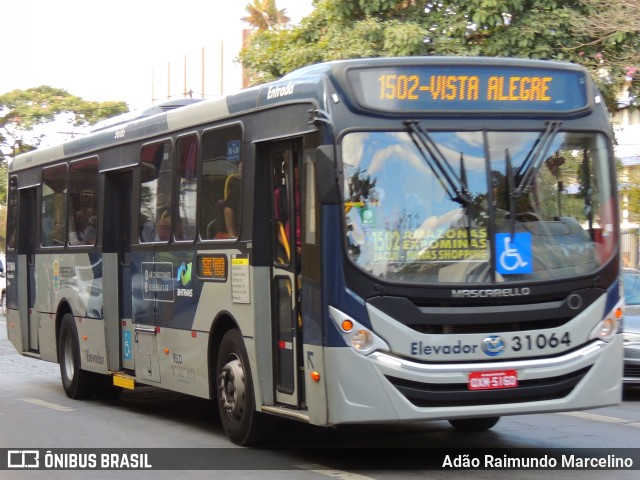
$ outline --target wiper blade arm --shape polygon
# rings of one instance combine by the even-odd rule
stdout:
[[[591,184],[591,176],[587,154],[586,148],[583,148],[582,175],[584,179],[582,179],[584,203],[584,212],[587,218],[588,224],[588,231],[593,240],[595,234],[593,228],[593,212]]]
[[[468,187],[467,175],[463,152],[461,152],[460,155],[460,184],[462,191],[467,193],[468,194],[469,194]]]
[[[461,176],[464,178],[459,178],[427,131],[422,128],[417,121],[412,120],[405,121],[412,139],[428,165],[440,182],[450,199],[466,207],[472,202],[472,196],[468,190],[466,182],[466,170],[461,156]]]
[[[535,146],[529,153],[522,164],[519,170],[520,174],[520,180],[514,192],[515,196],[521,196],[527,189],[535,177],[541,165],[549,146],[557,134],[561,125],[561,121],[549,121],[546,128],[537,141]]]
[[[515,234],[516,212],[515,206],[516,198],[514,175],[510,154],[508,147],[505,151],[506,174],[507,186],[507,197],[509,213],[510,236],[513,240]]]

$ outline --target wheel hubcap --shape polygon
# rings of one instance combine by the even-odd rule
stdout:
[[[73,380],[75,369],[73,361],[73,344],[69,335],[67,335],[64,340],[64,367],[65,373],[67,377],[70,381]]]
[[[218,388],[219,398],[223,408],[227,413],[230,419],[235,422],[239,421],[243,414],[245,407],[245,377],[241,362],[237,357],[232,357],[224,366],[221,370],[219,377],[219,386]]]

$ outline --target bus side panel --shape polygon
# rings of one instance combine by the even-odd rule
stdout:
[[[19,270],[16,268],[18,260],[18,254],[9,251],[6,256],[5,276],[6,286],[6,309],[18,310],[18,283],[17,276]]]
[[[304,276],[301,295],[302,301],[301,305],[303,324],[302,332],[303,338],[303,348],[302,357],[304,372],[305,399],[310,421],[313,425],[327,425],[327,396],[326,383],[328,370],[325,369],[325,360],[323,344],[322,307],[322,290],[319,282]],[[315,246],[312,247],[305,245],[302,252],[308,254],[303,261],[316,266],[320,262],[319,247]],[[311,377],[311,372],[319,372],[320,380],[316,381]],[[303,265],[303,274],[306,269]]]
[[[189,330],[193,328],[194,317],[202,288],[202,281],[198,279],[196,272],[196,252],[192,250],[178,250],[156,251],[154,262],[150,264],[146,262],[141,265],[142,274],[149,289],[154,289],[156,300],[156,326]],[[145,298],[150,299],[148,292]]]
[[[232,258],[241,255],[240,251],[235,249],[214,251],[216,255],[225,254],[227,258],[227,278],[223,281],[201,281],[201,288],[198,293],[197,306],[194,317],[192,328],[199,331],[210,331],[214,320],[220,315],[229,315],[239,327],[244,337],[254,337],[254,303],[246,303],[246,298],[240,298],[239,301],[234,301],[234,297],[232,274]],[[242,278],[242,293],[247,294],[251,302],[255,300],[255,290],[252,286],[254,279],[254,269],[250,266],[248,276]],[[207,255],[199,250],[198,255]],[[264,304],[261,308],[270,308]],[[198,275],[194,270],[193,276]]]
[[[41,359],[53,362],[58,362],[56,330],[55,325],[55,315],[43,312],[36,312],[33,314],[39,316],[38,325],[38,331],[40,354]]]
[[[255,322],[255,336],[265,341],[251,341],[246,343],[247,351],[252,368],[256,407],[259,411],[261,405],[274,405],[274,372],[273,368],[274,354],[270,289],[263,287],[270,284],[271,280],[270,268],[254,267],[251,271],[254,287],[251,293],[254,308]]]
[[[74,316],[101,319],[103,314],[102,269],[102,254],[75,253],[59,254],[52,254],[50,269],[44,271],[50,276],[44,280],[50,286],[51,302],[49,307],[41,310],[56,314],[59,303],[63,301],[69,302]],[[40,281],[38,287],[43,286]]]
[[[107,355],[105,336],[104,324],[103,320],[75,317],[77,331],[80,344],[80,349],[81,369],[105,374],[108,372]]]
[[[73,252],[63,254],[52,254],[50,260],[49,280],[45,279],[47,284],[52,286],[50,291],[52,296],[50,313],[46,322],[42,316],[41,328],[42,332],[41,349],[42,356],[57,358],[55,330],[55,315],[61,302],[68,302],[75,318],[80,342],[81,358],[82,369],[102,373],[108,372],[106,341],[103,317],[102,266],[102,255],[97,253]]]
[[[55,330],[55,319],[54,310],[52,306],[52,297],[54,290],[58,286],[53,284],[54,277],[53,273],[57,266],[52,264],[52,256],[48,253],[36,254],[35,263],[35,282],[28,282],[31,289],[30,299],[33,299],[33,307],[28,317],[29,329],[31,330],[29,339],[30,345],[37,345],[40,355],[42,359],[57,362],[57,354]],[[28,274],[29,270],[27,266],[23,271]],[[33,336],[35,333],[37,336],[37,344]]]
[[[208,354],[209,334],[205,332],[195,332],[170,328],[162,328],[157,336],[157,347],[160,352],[159,357],[159,367],[162,387],[175,391],[204,398],[209,398],[209,367],[206,361]]]
[[[7,309],[6,316],[6,320],[7,336],[9,340],[15,348],[17,352],[23,353],[25,351],[23,345],[23,338],[19,311],[12,309]]]
[[[214,251],[216,255],[227,254],[227,277],[225,281],[203,281],[198,293],[197,307],[192,328],[200,335],[204,332],[210,332],[215,321],[228,316],[238,327],[245,340],[245,346],[249,360],[255,395],[256,407],[258,411],[263,404],[273,405],[273,391],[272,348],[271,313],[269,290],[264,287],[269,284],[269,271],[265,269],[241,266],[242,273],[236,277],[236,291],[234,299],[233,270],[232,259],[237,256],[247,257],[236,249]],[[253,340],[256,334],[266,340],[258,343]],[[210,368],[215,368],[215,359],[210,359]],[[218,342],[221,338],[212,338],[210,342]],[[207,255],[207,252],[199,251],[198,255]],[[192,275],[197,276],[195,267]]]
[[[153,262],[153,251],[149,250],[137,252],[131,252],[131,283],[132,305],[132,318],[134,324],[155,325],[155,298],[153,292],[149,292],[149,270],[142,271],[142,267],[147,263]],[[145,271],[148,277],[145,280]]]
[[[8,338],[16,350],[21,353],[25,351],[26,347],[24,343],[23,326],[20,317],[20,313],[18,309],[18,300],[19,296],[18,289],[19,280],[21,269],[16,268],[19,261],[19,256],[15,253],[7,253],[6,278],[6,306],[6,316],[7,334]]]

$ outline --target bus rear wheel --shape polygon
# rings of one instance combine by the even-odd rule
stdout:
[[[456,430],[464,432],[475,432],[489,430],[498,423],[500,417],[484,417],[480,418],[454,419],[448,421]]]
[[[96,388],[96,375],[90,372],[81,369],[80,354],[80,348],[77,331],[73,315],[68,313],[63,316],[61,324],[58,345],[58,356],[62,382],[65,393],[69,398],[76,399],[85,399],[93,396]]]
[[[223,427],[229,439],[236,444],[248,446],[257,444],[263,435],[261,414],[255,410],[255,404],[251,376],[248,359],[243,343],[242,337],[238,330],[229,330],[223,337],[217,357],[216,376],[218,409]]]

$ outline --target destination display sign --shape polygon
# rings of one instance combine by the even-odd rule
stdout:
[[[587,81],[585,73],[581,70],[481,65],[407,65],[409,66],[357,68],[349,71],[348,76],[358,103],[364,108],[394,113],[435,111],[454,112],[566,112],[578,110],[588,106]]]
[[[199,278],[209,280],[226,281],[228,272],[227,271],[227,259],[225,254],[214,254],[212,255],[204,255],[198,256],[198,269],[197,271]]]

